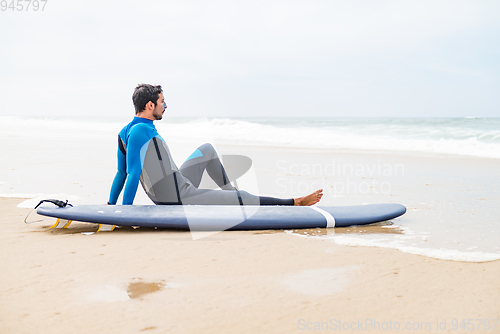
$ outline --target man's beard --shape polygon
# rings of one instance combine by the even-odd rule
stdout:
[[[153,114],[153,115],[156,121],[157,120],[161,120],[163,115],[163,112],[159,114]]]

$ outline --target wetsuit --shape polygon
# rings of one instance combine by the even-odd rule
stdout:
[[[172,159],[168,147],[157,131],[152,120],[137,117],[120,131],[118,141],[118,171],[114,179],[110,193],[109,204],[115,204],[124,187],[123,205],[132,205],[140,181],[149,198],[156,204],[167,205],[193,204],[206,205],[294,205],[294,199],[282,199],[270,197],[256,196],[244,191],[238,190],[232,186],[214,148],[209,144],[202,145],[189,157],[179,169]],[[221,189],[220,190],[198,189],[203,174],[205,170]]]

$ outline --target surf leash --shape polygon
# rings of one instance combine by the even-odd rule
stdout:
[[[43,219],[35,221],[29,222],[27,220],[28,218],[33,212],[35,210],[43,203],[48,202],[46,203],[51,203],[61,208],[68,206],[73,207],[73,205],[67,202],[69,201],[67,199],[64,203],[64,201],[62,201],[54,199],[44,199],[46,200],[41,200],[30,212],[25,218],[24,221],[25,224],[29,224],[43,221],[48,219]]]

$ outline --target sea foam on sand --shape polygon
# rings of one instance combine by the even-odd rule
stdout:
[[[336,244],[350,246],[380,247],[385,248],[397,249],[403,252],[418,255],[444,260],[448,260],[468,262],[486,262],[500,259],[500,254],[480,252],[464,252],[456,250],[443,248],[437,249],[417,247],[404,245],[396,241],[388,241],[387,239],[371,240],[342,235],[336,235],[334,236],[329,236]]]

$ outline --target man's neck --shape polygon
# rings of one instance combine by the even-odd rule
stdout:
[[[145,119],[152,121],[155,121],[155,119],[152,115],[148,115],[143,113],[138,113],[140,114],[136,114],[136,118],[137,117]]]

